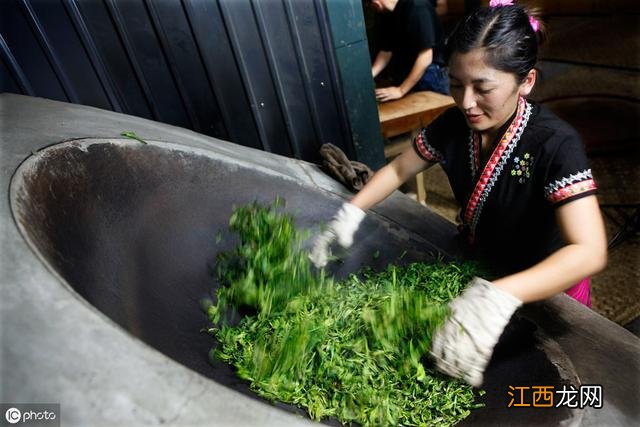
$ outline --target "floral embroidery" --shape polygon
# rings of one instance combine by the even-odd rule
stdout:
[[[519,183],[523,183],[530,178],[531,174],[531,170],[530,169],[533,163],[534,157],[529,154],[531,153],[525,153],[522,158],[516,156],[513,160],[514,165],[511,171],[511,176],[516,177]]]
[[[545,186],[545,197],[552,203],[556,203],[578,194],[597,189],[595,182],[592,175],[591,169],[586,169],[584,170],[555,181]]]
[[[517,111],[516,116],[496,147],[480,176],[477,182],[466,206],[463,218],[464,225],[469,228],[469,237],[470,243],[474,241],[475,230],[484,204],[487,199],[490,192],[497,181],[524,131],[532,111],[532,107],[524,98],[520,98]],[[472,130],[471,137],[475,140],[479,139]]]
[[[443,161],[443,157],[441,153],[427,142],[426,132],[426,128],[423,128],[416,136],[414,140],[414,144],[417,149],[419,154],[427,161],[439,162]]]

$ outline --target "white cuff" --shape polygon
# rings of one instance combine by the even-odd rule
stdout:
[[[329,225],[335,234],[339,243],[342,247],[347,248],[351,246],[353,242],[353,237],[359,226],[366,214],[362,209],[345,201]]]

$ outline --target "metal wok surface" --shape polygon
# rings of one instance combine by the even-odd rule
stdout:
[[[233,207],[256,201],[271,203],[278,195],[286,200],[286,210],[296,216],[301,227],[313,227],[330,218],[341,202],[295,180],[267,173],[257,165],[211,157],[199,150],[185,150],[171,144],[152,142],[146,145],[135,141],[83,139],[54,145],[33,155],[20,168],[15,177],[14,215],[22,231],[42,259],[82,297],[128,332],[183,365],[217,382],[249,396],[257,398],[226,364],[209,361],[208,353],[215,341],[201,329],[208,323],[198,304],[201,298],[211,294],[216,285],[213,273],[216,252],[230,249],[235,243],[235,237],[226,233],[220,243],[215,236],[225,231]],[[539,385],[559,387],[564,384],[578,385],[579,380],[568,357],[561,351],[547,352],[549,341],[533,322],[518,315],[503,336],[486,376],[484,408],[474,412],[463,424],[497,423],[501,425],[558,424],[581,418],[582,412],[565,408],[553,410],[507,408],[509,385]],[[430,241],[377,215],[369,215],[359,233],[359,243],[333,272],[340,277],[365,265],[382,268],[389,262],[401,263],[432,260],[448,242]],[[287,405],[277,405],[287,410],[301,412]]]

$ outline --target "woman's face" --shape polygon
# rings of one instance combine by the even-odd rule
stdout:
[[[467,53],[453,53],[449,64],[450,82],[450,92],[457,105],[464,113],[468,126],[479,133],[494,134],[509,119],[516,109],[519,97],[529,95],[535,81],[535,70],[531,70],[524,82],[519,85],[514,74],[501,71],[494,68],[487,64],[484,59],[485,55],[483,49],[475,49]]]

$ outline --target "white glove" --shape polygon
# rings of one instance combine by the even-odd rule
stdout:
[[[320,234],[316,239],[313,247],[309,255],[309,257],[315,266],[320,268],[325,266],[331,253],[330,245],[337,240],[340,245],[344,248],[349,248],[352,244],[354,235],[365,216],[365,211],[346,201],[328,224],[327,229]]]
[[[489,282],[476,276],[465,291],[451,302],[449,306],[451,310],[450,316],[434,334],[430,352],[436,363],[437,368],[448,375],[462,379],[473,386],[478,387],[482,384],[484,372],[490,360],[496,343],[513,314],[523,304],[520,300]]]

